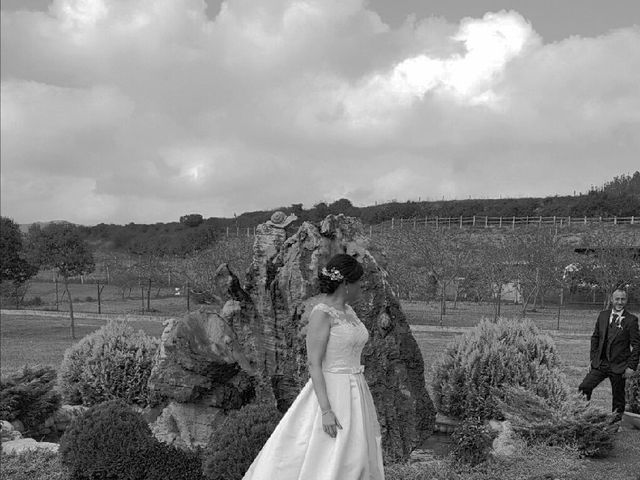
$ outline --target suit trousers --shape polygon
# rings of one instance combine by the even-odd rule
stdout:
[[[590,400],[592,392],[606,377],[610,379],[612,390],[612,411],[622,414],[625,409],[625,379],[622,374],[613,373],[610,368],[608,362],[602,362],[598,368],[591,367],[590,371],[585,377],[579,387],[579,391],[583,393],[589,401]]]

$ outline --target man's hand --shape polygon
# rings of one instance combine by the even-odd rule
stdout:
[[[623,372],[623,378],[630,378],[635,372],[636,371],[628,367],[625,370],[624,374]]]

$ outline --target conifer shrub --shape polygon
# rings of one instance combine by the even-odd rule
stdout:
[[[513,431],[531,445],[540,444],[548,446],[570,446],[576,448],[582,457],[607,457],[611,451],[618,426],[615,422],[615,414],[604,411],[590,404],[577,394],[570,395],[559,405],[551,405],[549,401],[523,388],[508,387],[503,394],[503,399],[497,402],[506,419],[510,421]]]
[[[558,405],[567,397],[568,387],[560,368],[555,346],[550,336],[541,333],[530,320],[519,321],[502,319],[495,323],[483,319],[477,327],[452,341],[435,365],[432,386],[435,406],[440,413],[455,418],[502,419],[502,413],[495,403],[501,396],[502,387],[520,386],[546,399],[553,405]]]
[[[156,442],[149,427],[141,416],[121,400],[112,400],[91,407],[82,415],[73,420],[61,438],[59,452],[63,465],[69,468],[74,480],[116,478],[126,480],[143,479],[145,475],[146,463],[141,460],[147,458],[147,452],[153,448]]]
[[[491,427],[479,418],[467,418],[456,426],[452,434],[453,447],[451,453],[455,459],[474,466],[487,460],[492,447],[493,440],[497,437],[498,433],[490,428]]]
[[[150,403],[150,394],[147,384],[153,364],[153,360],[159,341],[140,331],[136,332],[125,321],[110,321],[107,325],[87,336],[66,351],[60,368],[59,387],[65,401],[70,404],[81,404],[89,406],[112,399],[121,399],[130,404],[145,407]]]
[[[112,400],[91,407],[81,416],[73,420],[61,439],[59,452],[62,463],[71,473],[71,478],[75,480],[91,479],[156,480],[202,480],[202,465],[200,452],[184,451],[156,440],[141,414],[121,400]]]
[[[8,421],[20,420],[28,432],[38,429],[60,406],[60,396],[55,388],[57,374],[54,368],[49,366],[42,366],[33,368],[25,367],[22,373],[8,378],[5,382],[0,382],[0,419]]]
[[[625,391],[626,395],[627,410],[632,413],[636,414],[640,414],[640,369],[639,367],[631,377],[626,379]]]
[[[146,466],[146,471],[144,480],[203,480],[201,453],[199,450],[195,451],[186,451],[158,441],[146,453],[144,459]]]
[[[232,480],[241,479],[270,436],[280,420],[282,415],[277,409],[274,404],[262,402],[260,403],[247,405],[238,410],[232,411],[214,435],[206,450],[203,461],[203,471],[206,478],[210,480]]]

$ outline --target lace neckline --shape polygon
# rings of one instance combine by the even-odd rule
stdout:
[[[357,326],[361,323],[351,306],[347,304],[344,311],[339,309],[335,307],[322,302],[320,302],[315,307],[329,314],[334,321],[341,324],[348,324],[353,326]]]

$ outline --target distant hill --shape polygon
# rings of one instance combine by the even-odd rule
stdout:
[[[189,214],[175,222],[148,224],[138,224],[130,223],[126,225],[102,224],[81,228],[88,240],[98,248],[139,253],[151,250],[163,253],[182,254],[205,247],[228,233],[243,235],[268,219],[277,210],[295,214],[300,221],[320,221],[330,214],[342,214],[360,218],[364,225],[375,225],[395,218],[454,217],[488,216],[493,217],[549,217],[553,216],[564,217],[621,217],[640,216],[640,171],[631,175],[621,175],[597,188],[592,188],[588,193],[570,196],[558,196],[530,198],[451,200],[447,201],[395,202],[362,207],[355,207],[350,200],[344,198],[328,204],[321,202],[308,209],[304,209],[301,203],[269,210],[246,212],[234,218],[213,217],[205,219],[199,214]],[[30,225],[20,225],[24,232]],[[68,223],[64,221],[39,223]]]

